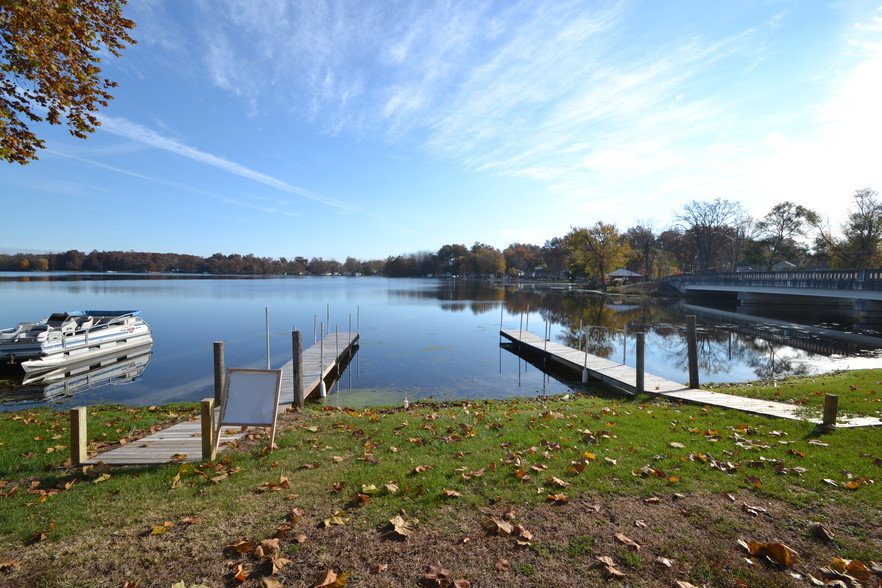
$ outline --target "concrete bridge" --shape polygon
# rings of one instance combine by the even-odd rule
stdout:
[[[847,320],[854,324],[855,331],[882,331],[882,270],[872,269],[843,270],[690,274],[670,277],[664,281],[685,296],[694,298],[733,297],[737,299],[739,312],[775,317],[780,314],[787,315],[804,312],[814,315]]]

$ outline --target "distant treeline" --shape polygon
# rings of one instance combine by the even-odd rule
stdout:
[[[557,249],[547,250],[537,246],[516,244],[506,249],[507,257],[497,249],[485,244],[477,243],[470,248],[463,245],[445,245],[435,253],[425,252],[390,257],[384,260],[359,260],[348,256],[344,262],[318,257],[274,258],[235,254],[226,255],[219,253],[206,257],[185,254],[124,251],[93,251],[89,253],[73,250],[61,253],[19,253],[11,255],[0,254],[0,271],[61,271],[84,272],[170,273],[262,275],[382,275],[396,277],[435,275],[487,275],[504,274],[508,268],[518,268],[522,271],[536,271],[538,266],[553,267],[559,272],[565,268],[565,260]]]
[[[818,213],[787,200],[775,205],[763,218],[751,218],[738,203],[722,199],[689,202],[677,213],[675,225],[660,230],[647,220],[625,230],[601,221],[581,227],[573,227],[568,234],[548,240],[544,245],[514,243],[502,250],[477,241],[474,245],[446,244],[435,252],[425,251],[366,261],[348,257],[343,262],[317,257],[272,258],[249,255],[215,253],[210,258],[184,254],[111,251],[85,253],[75,250],[62,253],[0,255],[0,271],[41,271],[232,274],[259,275],[383,275],[391,277],[412,277],[434,275],[486,276],[503,275],[533,278],[579,278],[603,285],[609,280],[654,279],[682,272],[722,272],[748,269],[785,270],[800,268],[869,268],[882,266],[882,203],[873,189],[856,190],[849,213],[838,233],[824,223]]]

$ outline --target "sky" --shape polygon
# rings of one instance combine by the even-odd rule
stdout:
[[[70,136],[64,127],[37,126],[48,147],[30,165],[0,163],[0,251],[128,250],[203,255],[240,253],[275,258],[375,259],[479,242],[502,249],[514,242],[538,244],[600,221],[626,229],[640,224],[662,230],[671,226],[686,203],[721,198],[738,202],[757,219],[783,200],[803,204],[840,226],[858,189],[882,187],[882,1],[748,0],[733,2],[632,0],[403,0],[135,0],[125,8],[139,43],[101,61],[106,76],[120,83],[108,108],[100,110],[101,127],[85,141]]]

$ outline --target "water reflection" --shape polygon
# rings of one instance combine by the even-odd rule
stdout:
[[[335,404],[399,404],[406,395],[412,401],[431,399],[499,398],[570,392],[570,384],[547,379],[542,371],[499,349],[499,329],[523,329],[616,362],[636,365],[634,333],[646,333],[646,371],[676,382],[687,381],[685,315],[697,315],[700,381],[743,381],[856,366],[856,358],[877,354],[880,339],[823,328],[742,315],[730,310],[689,306],[676,299],[662,300],[579,291],[557,285],[495,284],[479,280],[425,279],[174,276],[105,274],[49,276],[29,275],[30,282],[8,274],[0,277],[0,328],[53,311],[83,308],[139,308],[152,327],[155,344],[150,368],[125,387],[111,386],[76,392],[76,403],[115,402],[137,405],[199,400],[213,395],[212,341],[225,341],[227,367],[265,367],[267,360],[265,309],[270,311],[271,364],[277,367],[290,359],[291,331],[295,325],[311,343],[315,324],[325,323],[325,329],[360,330],[360,348],[356,361],[346,369],[333,395]]]
[[[646,334],[647,370],[662,376],[685,381],[683,375],[688,373],[685,319],[686,315],[696,315],[699,325],[697,334],[699,369],[703,381],[767,379],[811,373],[818,363],[843,357],[876,357],[882,345],[880,338],[846,332],[847,325],[803,325],[729,311],[686,304],[677,299],[664,300],[641,297],[608,295],[569,289],[551,288],[542,285],[498,286],[486,282],[449,280],[440,287],[415,290],[401,289],[395,296],[441,300],[441,310],[456,312],[469,310],[476,315],[493,311],[502,303],[507,314],[522,316],[519,327],[539,334],[549,325],[554,327],[554,341],[605,358],[628,364],[633,361],[634,333],[642,332]]]
[[[137,381],[142,375],[152,356],[152,343],[118,353],[69,364],[51,371],[41,372],[35,375],[29,374],[20,375],[10,367],[5,368],[4,375],[13,377],[8,386],[0,390],[0,404],[19,406],[33,404],[41,404],[64,397],[69,398],[79,393],[96,390],[104,387],[131,383]]]

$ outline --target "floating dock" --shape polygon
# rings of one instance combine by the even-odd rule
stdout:
[[[174,462],[203,462],[201,422],[198,418],[190,421],[180,422],[154,434],[106,452],[94,455],[83,463],[90,464],[103,462],[109,465],[153,465]],[[304,398],[318,397],[322,380],[330,377],[354,355],[359,335],[350,333],[330,333],[302,353],[303,381]],[[282,376],[280,406],[294,404],[294,360],[282,365]],[[240,438],[248,433],[237,427],[224,427],[221,432],[219,450],[223,450],[226,442]],[[217,418],[215,410],[215,423]]]
[[[321,382],[339,370],[342,365],[347,364],[355,351],[359,337],[358,333],[331,333],[324,336],[321,340],[302,352],[302,378],[304,399],[319,397],[320,387]],[[294,363],[293,359],[282,366],[282,378],[280,404],[289,405],[294,403]]]
[[[630,394],[636,394],[637,369],[589,354],[583,351],[559,344],[526,331],[514,330],[501,330],[500,335],[511,342],[516,352],[525,352],[544,357],[560,366],[579,373],[586,368],[590,377]],[[693,388],[644,372],[644,389],[646,393],[686,402],[732,409],[765,416],[821,423],[821,419],[805,418],[805,407],[779,402],[743,397]],[[837,418],[836,427],[843,427],[882,426],[882,420],[876,417]]]

